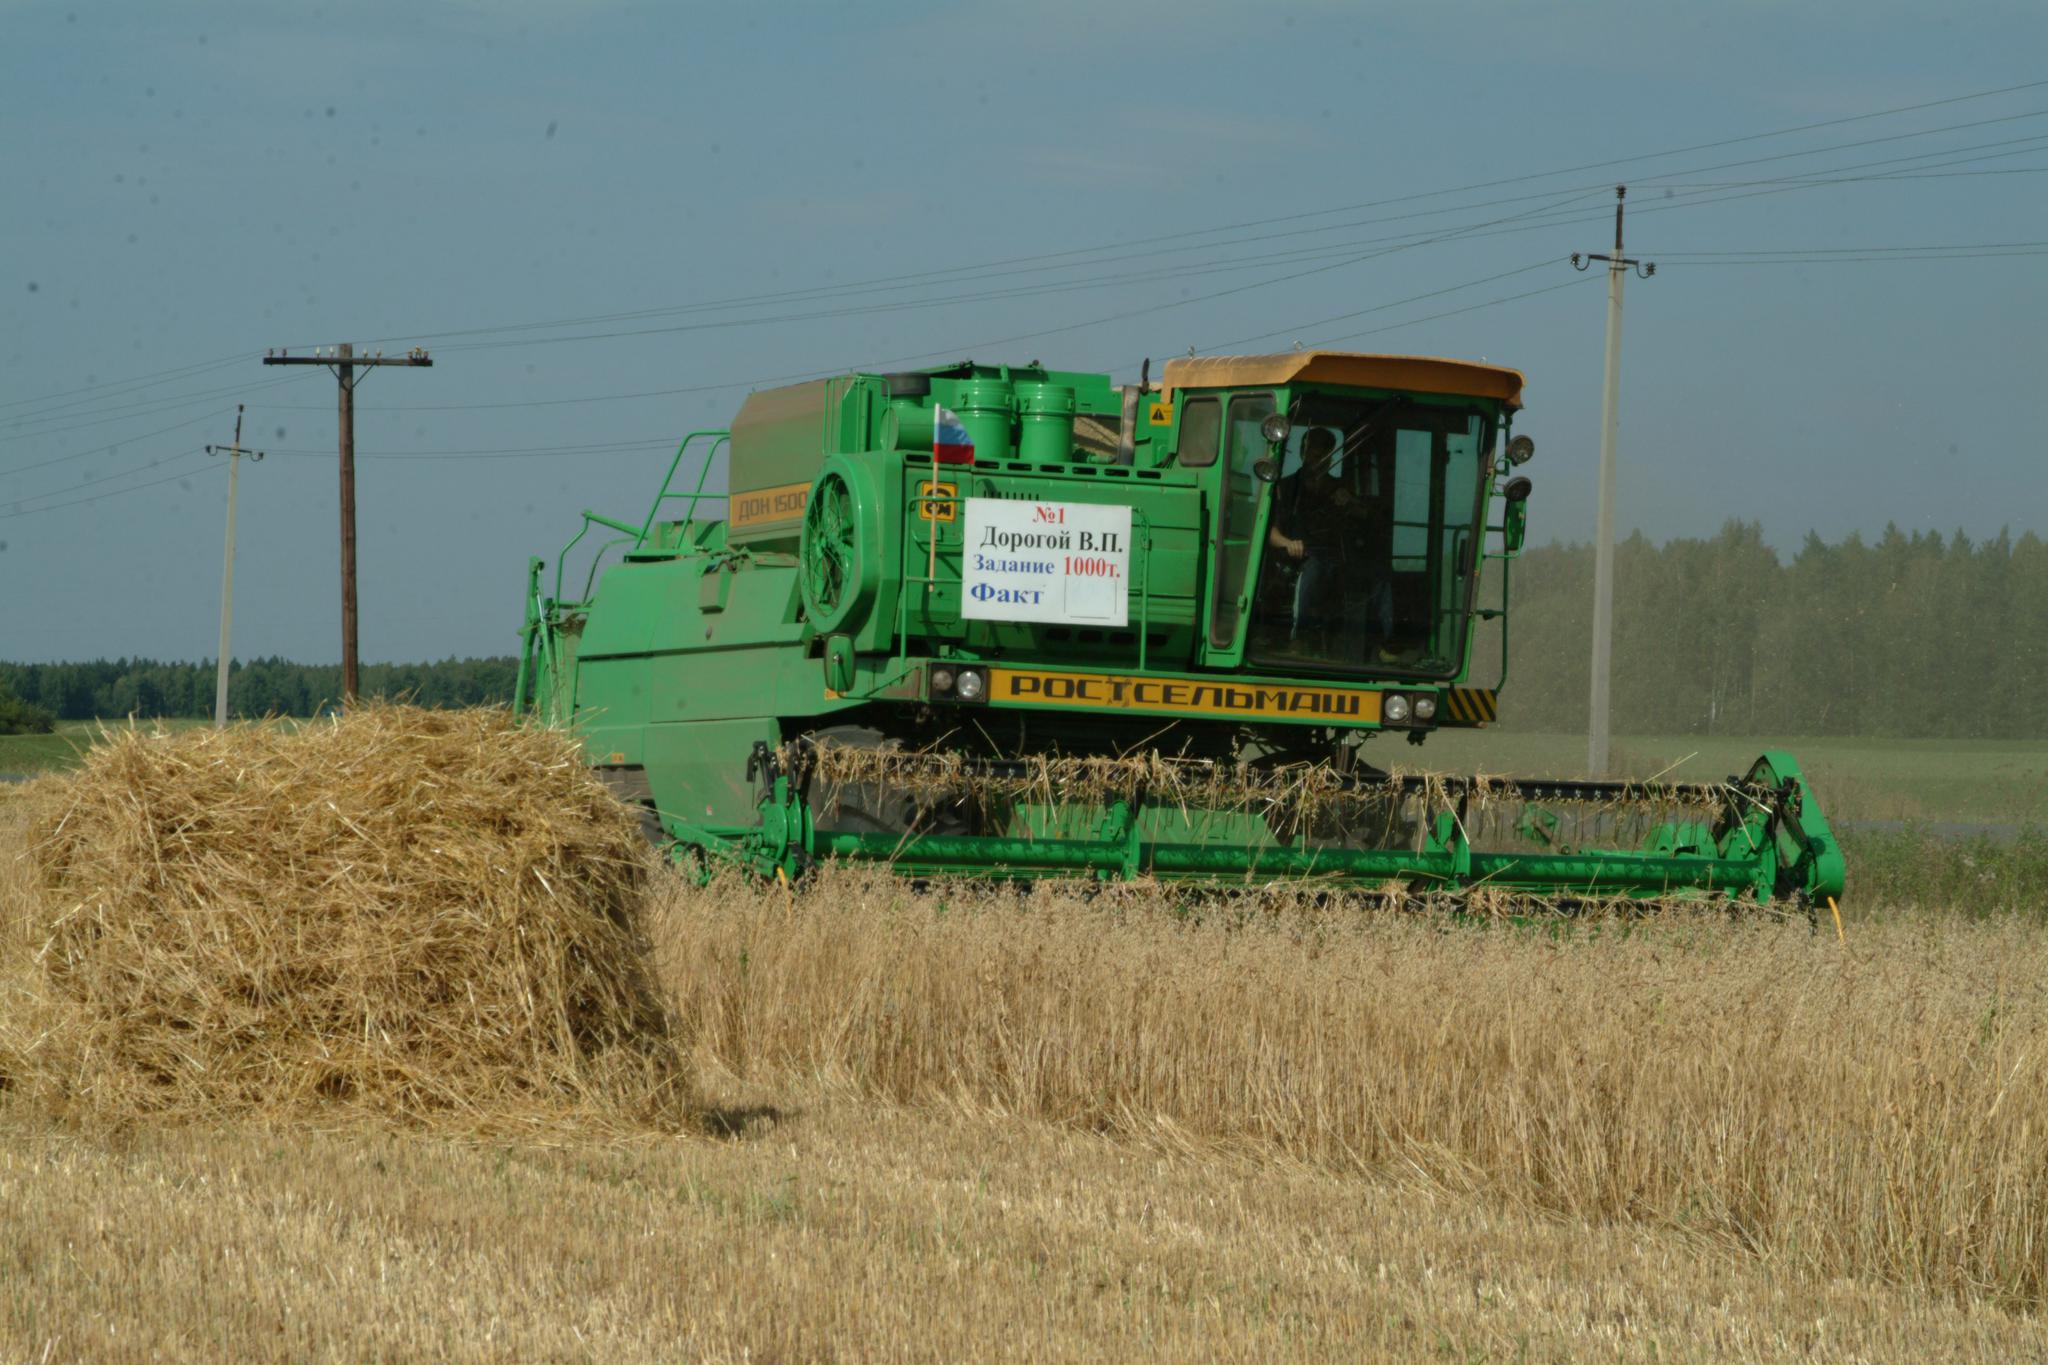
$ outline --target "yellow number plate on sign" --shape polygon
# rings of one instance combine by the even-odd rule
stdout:
[[[957,515],[957,503],[950,501],[921,501],[918,510],[919,516],[928,521],[954,522]],[[958,489],[956,483],[927,480],[919,484],[919,495],[921,499],[951,499],[957,496]]]

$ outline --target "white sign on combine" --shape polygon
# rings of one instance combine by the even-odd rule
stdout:
[[[961,614],[970,619],[1041,622],[1106,627],[1127,626],[1131,507],[988,498],[966,500]]]

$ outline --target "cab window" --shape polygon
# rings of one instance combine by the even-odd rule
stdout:
[[[1217,457],[1220,426],[1220,410],[1218,401],[1213,398],[1191,400],[1183,405],[1176,463],[1185,468],[1200,468],[1212,465]]]
[[[1276,670],[1452,677],[1463,668],[1483,497],[1484,460],[1490,425],[1480,411],[1401,400],[1348,399],[1311,395],[1299,404],[1272,506],[1252,612],[1248,659]]]
[[[1276,411],[1271,393],[1256,393],[1231,398],[1228,414],[1228,450],[1216,530],[1216,548],[1211,607],[1210,646],[1227,650],[1237,641],[1241,616],[1239,601],[1245,595],[1253,534],[1266,485],[1257,478],[1252,467],[1268,454],[1268,444],[1261,432],[1262,422]]]

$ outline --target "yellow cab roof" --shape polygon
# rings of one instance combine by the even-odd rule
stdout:
[[[1524,376],[1514,369],[1434,357],[1389,355],[1317,350],[1263,355],[1180,358],[1167,361],[1161,383],[1168,393],[1182,387],[1248,388],[1310,383],[1496,399],[1519,409]]]

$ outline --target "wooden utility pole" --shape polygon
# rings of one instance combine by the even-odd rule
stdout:
[[[216,728],[224,728],[226,723],[229,680],[230,634],[235,544],[237,478],[239,461],[245,454],[254,461],[262,461],[265,452],[242,450],[241,443],[243,405],[238,404],[234,439],[231,447],[206,446],[208,455],[226,453],[230,459],[227,501],[222,601],[216,687]]]
[[[354,702],[359,682],[353,411],[353,399],[360,368],[387,366],[429,367],[434,363],[426,351],[417,348],[401,356],[388,358],[381,355],[357,357],[347,342],[310,356],[293,356],[286,352],[266,353],[264,365],[324,365],[336,376],[339,389],[339,448],[342,596],[342,685],[344,705]]]
[[[1630,267],[1636,267],[1644,279],[1654,274],[1655,264],[1643,264],[1623,256],[1623,211],[1626,187],[1617,185],[1613,254],[1572,255],[1572,266],[1585,271],[1592,261],[1606,261],[1610,267],[1603,397],[1603,417],[1596,530],[1595,589],[1591,667],[1588,773],[1595,778],[1606,776],[1610,761],[1610,701],[1614,541],[1613,528],[1623,282]]]

